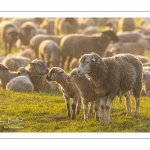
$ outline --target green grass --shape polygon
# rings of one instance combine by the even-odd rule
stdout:
[[[0,89],[0,104],[1,102],[0,109],[0,132],[150,132],[150,110],[150,98],[146,97],[141,97],[141,113],[139,118],[135,118],[134,116],[135,102],[133,97],[131,98],[132,106],[132,116],[126,118],[125,101],[125,97],[122,102],[124,103],[120,104],[118,98],[113,101],[111,109],[111,120],[110,124],[103,124],[98,121],[96,121],[94,117],[94,113],[89,114],[89,120],[84,122],[83,115],[83,107],[79,115],[77,115],[76,120],[72,120],[67,117],[65,101],[63,97],[61,92],[57,91],[32,93],[28,93],[10,92]],[[16,122],[12,122],[13,119]],[[1,122],[6,121],[8,122]]]

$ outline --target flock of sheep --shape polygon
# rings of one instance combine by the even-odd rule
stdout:
[[[150,49],[150,18],[143,18],[139,27],[137,27],[133,18],[15,18],[11,19],[7,18],[3,19],[0,24],[0,44],[5,46],[5,56],[0,54],[0,75],[1,87],[9,91],[29,92],[40,91],[61,90],[66,103],[68,117],[74,119],[81,109],[82,103],[84,107],[84,119],[88,120],[88,105],[90,102],[90,113],[95,109],[95,116],[96,120],[100,120],[105,123],[110,123],[110,107],[115,96],[120,96],[120,104],[122,101],[122,96],[126,96],[126,114],[131,116],[131,109],[130,96],[132,93],[135,98],[135,117],[138,117],[140,113],[140,95],[150,96],[150,59],[145,56],[145,51]],[[11,51],[14,45],[20,52],[16,54],[12,54]],[[103,31],[98,30],[100,25],[104,27]],[[71,108],[70,105],[70,99],[73,98]],[[66,70],[71,72],[68,74],[64,71]]]

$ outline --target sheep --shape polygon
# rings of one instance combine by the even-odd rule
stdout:
[[[20,67],[17,71],[17,77],[14,78],[9,81],[6,86],[6,89],[9,91],[26,92],[33,92],[34,88],[29,76],[28,72],[27,71],[24,67]]]
[[[133,94],[135,98],[136,102],[136,106],[135,117],[138,117],[140,112],[140,94],[142,87],[143,66],[139,59],[137,59],[134,55],[130,54],[119,54],[115,56],[111,57],[107,57],[101,58],[98,54],[94,53],[89,53],[91,54],[86,54],[81,57],[80,59],[80,63],[78,69],[78,73],[81,77],[85,74],[89,75],[93,84],[94,84],[94,89],[96,93],[100,98],[100,102],[102,114],[102,122],[107,123],[111,122],[110,121],[110,106],[112,102],[112,101],[117,95],[121,97],[123,95],[127,93],[132,90],[133,90]]]
[[[95,109],[96,115],[95,113],[96,120],[99,120],[99,106],[100,100],[97,94],[95,93],[93,85],[89,78],[85,75],[81,77],[77,74],[77,68],[73,69],[70,73],[69,75],[68,73],[67,81],[71,83],[75,83],[80,91],[84,107],[84,120],[88,120],[88,102],[96,101],[95,102]],[[92,103],[91,107],[92,105],[93,105]],[[89,108],[91,109],[93,108]]]
[[[23,23],[20,28],[19,33],[19,37],[23,45],[29,45],[30,40],[34,35],[38,34],[38,29],[35,23],[27,21],[28,22]]]
[[[146,96],[150,96],[150,71],[146,70],[145,70],[143,74],[143,84],[144,90],[146,94]]]
[[[56,23],[55,26],[55,34],[58,35],[61,33],[66,34],[76,33],[78,29],[78,23],[76,19],[74,18],[61,18],[56,22],[54,23]]]
[[[133,31],[134,30],[136,26],[135,22],[133,18],[120,18],[119,21],[119,27],[123,32],[126,31]]]
[[[67,73],[62,69],[58,67],[52,67],[46,78],[49,81],[56,81],[60,86],[61,84],[61,90],[63,94],[63,96],[66,102],[68,117],[72,116],[70,117],[73,119],[75,119],[76,115],[76,111],[78,115],[79,111],[80,113],[81,105],[81,99],[80,92],[76,85],[73,83],[69,83],[66,81],[67,75]],[[72,104],[72,115],[70,112],[70,98],[72,98],[73,99]],[[76,106],[77,104],[78,102],[78,106]]]
[[[129,53],[136,55],[140,55],[144,56],[145,54],[146,47],[145,46],[145,40],[142,39],[137,42],[125,42],[121,43],[117,42],[119,43],[110,44],[107,48],[104,54],[104,57],[110,57],[116,55],[116,54]]]
[[[59,45],[55,42],[51,40],[44,40],[39,46],[39,53],[38,51],[39,55],[39,59],[42,60],[48,61],[47,64],[50,68],[53,67],[58,66],[56,67],[60,66],[60,49]]]
[[[26,48],[17,55],[20,55],[21,57],[25,57],[29,59],[30,61],[31,59],[31,55],[32,51],[31,48]]]
[[[28,58],[17,55],[10,55],[9,57],[9,55],[3,60],[3,64],[9,68],[11,72],[12,71],[17,71],[18,68],[22,67],[26,67],[28,65],[29,61],[29,59]]]
[[[62,60],[62,68],[64,68],[64,63],[68,55],[69,57],[69,59],[67,65],[67,70],[69,70],[69,66],[71,61],[73,58],[74,57],[78,59],[80,58],[80,56],[86,53],[95,52],[99,54],[101,56],[103,56],[104,52],[108,45],[111,41],[116,41],[119,39],[113,31],[105,31],[100,34],[92,35],[88,35],[72,34],[68,35],[63,38],[62,39],[60,44],[61,48]]]
[[[40,60],[36,59],[32,61],[28,64],[29,65],[25,67],[28,72],[30,76],[30,78],[32,82],[34,87],[34,91],[44,91],[55,90],[59,90],[59,87],[57,83],[55,82],[47,82],[46,77],[47,73],[48,75],[49,69],[47,66],[47,62],[45,61]]]
[[[106,25],[105,30],[111,30],[115,32],[116,34],[118,30],[118,22],[114,20],[109,20],[111,21],[107,21]]]
[[[52,19],[48,18],[45,18],[42,23],[41,25],[40,23],[40,28],[45,29],[49,35],[54,35],[55,34],[54,31],[54,19],[50,18]]]
[[[90,26],[86,28],[81,32],[84,34],[90,35],[98,33],[100,33],[99,29],[97,28],[99,27],[94,26]]]
[[[33,59],[35,58],[33,57],[38,58],[38,52],[40,43],[45,40],[51,40],[55,41],[59,46],[60,44],[60,42],[63,36],[59,36],[53,35],[49,36],[51,35],[36,34],[38,35],[33,36],[30,41],[30,46],[32,50],[32,59]]]
[[[1,85],[3,89],[6,89],[6,85],[9,81],[17,76],[17,72],[10,72],[9,68],[4,65],[1,63],[0,64],[0,75]]]
[[[18,33],[17,29],[13,22],[8,20],[9,21],[4,21],[0,23],[0,42],[5,44],[5,55],[9,54],[10,52],[11,54],[11,51],[13,44],[17,41]]]

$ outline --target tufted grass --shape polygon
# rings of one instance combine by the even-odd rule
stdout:
[[[141,97],[141,113],[139,118],[134,118],[135,101],[133,97],[131,98],[132,108],[132,116],[126,117],[125,102],[125,98],[123,98],[123,103],[121,104],[119,103],[119,99],[116,97],[112,104],[111,111],[111,121],[109,125],[107,124],[104,125],[97,121],[95,121],[94,114],[95,113],[89,114],[89,120],[84,122],[83,117],[83,107],[79,115],[77,115],[76,120],[72,120],[67,117],[66,110],[66,106],[61,92],[57,91],[45,92],[23,93],[15,92],[11,92],[0,89],[0,132],[149,132],[150,128],[149,123],[150,125],[150,98],[146,97]]]

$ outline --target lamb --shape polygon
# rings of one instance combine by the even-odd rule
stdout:
[[[39,53],[38,51],[39,55],[39,59],[42,60],[48,61],[47,64],[50,68],[53,67],[60,66],[60,49],[59,45],[55,42],[51,40],[44,40],[39,46]]]
[[[34,87],[34,91],[46,91],[55,90],[59,90],[59,87],[57,83],[55,82],[48,82],[46,79],[46,75],[48,74],[49,70],[49,68],[47,66],[47,62],[45,61],[40,60],[36,59],[32,61],[28,64],[29,65],[25,67],[28,72],[30,76],[30,78],[32,82]]]
[[[99,106],[100,100],[97,94],[95,93],[93,84],[92,83],[89,78],[85,75],[81,77],[77,74],[77,68],[75,68],[75,70],[74,68],[68,76],[67,79],[68,82],[75,83],[79,89],[81,94],[82,100],[83,98],[84,112],[84,120],[88,120],[88,102],[92,102],[95,101],[95,109],[96,115],[95,113],[96,120],[99,120]],[[90,109],[91,110],[93,108],[90,108]],[[92,103],[91,107],[92,105],[93,105]]]
[[[34,35],[38,34],[38,29],[35,23],[28,21],[24,23],[23,23],[20,28],[19,33],[19,37],[23,45],[29,45],[30,40]]]
[[[123,32],[126,31],[133,31],[134,30],[136,26],[135,22],[133,18],[120,18],[119,21],[119,27]]]
[[[49,36],[51,35],[36,34],[38,35],[33,36],[30,41],[30,46],[32,50],[32,60],[34,58],[38,58],[38,52],[40,43],[45,40],[51,40],[55,41],[59,46],[60,44],[60,42],[63,36],[59,36],[53,35]]]
[[[11,72],[12,71],[17,71],[18,68],[22,67],[26,67],[28,65],[29,61],[29,59],[28,58],[17,55],[10,55],[9,57],[9,55],[3,60],[3,64],[9,68]]]
[[[127,42],[121,43],[117,42],[119,43],[110,44],[107,48],[104,54],[104,57],[110,57],[116,55],[116,54],[129,53],[136,55],[140,55],[144,56],[145,54],[146,47],[145,44],[145,40],[142,39],[137,42]]]
[[[143,84],[144,90],[146,94],[146,96],[150,96],[150,71],[146,70],[145,70],[143,74]]]
[[[74,18],[60,18],[59,20],[55,22],[55,34],[58,35],[61,33],[66,34],[76,33],[78,29],[78,23],[76,19]]]
[[[99,54],[101,56],[103,56],[106,48],[107,48],[108,44],[110,44],[111,41],[116,41],[119,39],[113,31],[105,31],[100,34],[93,35],[89,35],[73,34],[68,35],[63,38],[62,39],[60,44],[61,48],[62,60],[62,68],[64,68],[64,63],[68,55],[69,57],[69,59],[67,65],[67,70],[69,70],[69,66],[71,61],[73,58],[74,57],[78,59],[84,54],[86,53],[95,52]]]
[[[8,20],[7,22],[7,20],[0,23],[0,42],[4,43],[5,45],[5,55],[9,54],[10,52],[11,54],[11,51],[13,44],[17,41],[18,33],[17,29],[14,23],[13,22]]]
[[[133,90],[133,94],[135,98],[136,102],[136,106],[135,117],[138,117],[140,112],[140,94],[142,87],[143,66],[139,59],[137,59],[134,55],[130,54],[121,54],[111,57],[107,57],[101,58],[98,54],[94,53],[90,53],[92,54],[87,54],[83,55],[80,59],[80,64],[78,68],[78,74],[81,76],[85,75],[83,74],[87,74],[90,76],[91,80],[94,85],[94,89],[96,93],[100,98],[100,102],[102,114],[102,122],[107,123],[111,122],[110,121],[110,106],[112,102],[116,95],[120,96],[120,97],[125,94],[132,90]]]
[[[6,89],[6,85],[9,81],[17,76],[17,72],[10,72],[9,68],[4,65],[1,63],[0,64],[0,75],[1,85],[3,89]]]
[[[61,90],[63,94],[63,96],[66,102],[68,117],[72,116],[70,117],[73,119],[75,119],[76,113],[77,110],[77,115],[80,111],[81,107],[81,101],[80,92],[77,87],[74,83],[68,83],[66,80],[67,76],[66,72],[62,69],[58,67],[52,67],[49,73],[46,78],[49,81],[55,81],[59,84],[61,85]],[[72,98],[73,99],[72,104],[72,115],[70,112],[70,98]],[[78,102],[78,106],[76,106],[77,104]]]
[[[17,70],[18,74],[17,72],[17,77],[14,78],[9,81],[6,86],[6,89],[9,91],[26,92],[33,92],[33,90],[34,88],[29,76],[28,72],[27,71],[24,67],[21,67]]]

